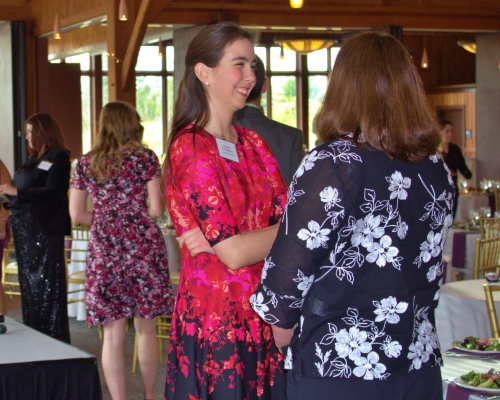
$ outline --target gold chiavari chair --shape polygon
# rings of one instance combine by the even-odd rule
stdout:
[[[170,336],[172,316],[172,314],[166,315],[158,316],[156,325],[157,331],[157,335],[159,351],[159,362],[162,363],[164,362],[164,351],[163,340],[169,340]],[[134,349],[132,365],[132,373],[135,373],[137,365],[138,355],[138,336],[136,332],[134,342]],[[174,285],[178,285],[180,280],[180,272],[170,271],[170,282]]]
[[[489,239],[493,238],[500,237],[500,218],[496,217],[490,218],[485,217],[481,217],[479,221],[481,239]]]
[[[496,238],[488,239],[478,239],[476,242],[476,247],[474,267],[474,279],[485,278],[485,275],[489,272],[494,272],[499,273],[500,267],[500,237]]]
[[[487,283],[489,284],[484,284],[484,288],[486,300],[486,305],[492,333],[492,337],[496,338],[500,338],[500,329],[496,312],[496,309],[493,296],[493,292],[500,291],[500,285],[494,285]]]
[[[87,262],[88,244],[90,227],[86,225],[78,224],[73,223],[72,226],[72,236],[66,237],[65,246],[65,253],[68,289],[68,303],[80,302],[84,302],[84,297],[80,296],[76,297],[71,295],[84,292],[86,264]],[[77,289],[69,289],[70,284],[84,286]]]
[[[4,250],[4,254],[2,262],[3,273],[2,274],[2,283],[5,290],[5,294],[10,296],[15,295],[20,295],[20,286],[18,276],[18,267],[13,239],[11,234],[10,240]]]
[[[86,272],[89,236],[90,232],[90,226],[74,223],[72,225],[72,235],[65,238],[65,252],[68,292],[68,304],[85,301],[84,296],[86,277]],[[98,327],[98,335],[101,340],[103,337],[103,329],[100,324]],[[69,285],[78,285],[79,287],[75,289],[74,286]],[[79,296],[78,294],[83,294]]]

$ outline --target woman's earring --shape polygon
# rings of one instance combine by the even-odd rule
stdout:
[[[208,80],[207,82],[206,80],[205,85],[208,86],[209,84]]]

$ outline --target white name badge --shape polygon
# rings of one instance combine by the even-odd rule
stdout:
[[[39,165],[38,164],[38,168],[43,170],[48,171],[51,167],[53,164],[51,162],[45,161],[41,161]]]
[[[236,149],[236,145],[230,142],[228,142],[218,138],[215,138],[220,156],[227,159],[237,162],[239,162],[238,154],[237,153]]]

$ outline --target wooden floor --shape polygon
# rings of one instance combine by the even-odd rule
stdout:
[[[100,362],[101,356],[102,342],[98,336],[97,328],[88,328],[83,321],[78,321],[74,318],[70,318],[70,328],[72,345],[96,356],[98,363],[99,370],[102,388],[103,400],[111,400],[111,397],[107,389]],[[127,399],[136,400],[142,400],[144,397],[140,372],[139,367],[134,375],[131,371],[133,351],[133,346],[135,333],[133,326],[130,326],[127,336],[125,347],[125,357],[127,392]],[[7,299],[7,315],[17,321],[22,323],[21,303],[19,296],[13,296]],[[163,399],[163,395],[165,386],[166,368],[164,363],[159,369],[156,387],[156,399]],[[166,350],[168,342],[163,342]]]

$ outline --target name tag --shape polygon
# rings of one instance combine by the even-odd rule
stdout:
[[[51,167],[53,164],[53,163],[46,161],[41,161],[39,165],[38,164],[38,168],[43,170],[48,171]]]
[[[215,138],[220,156],[227,159],[237,162],[239,162],[238,154],[237,153],[236,149],[236,145],[230,142],[228,142],[218,138]]]

